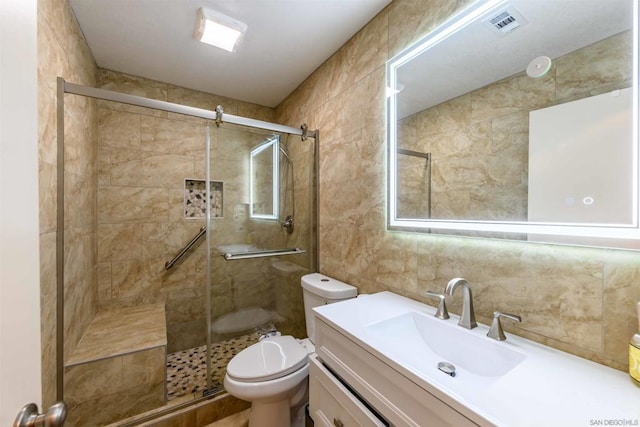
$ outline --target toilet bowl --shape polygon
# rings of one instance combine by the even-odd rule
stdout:
[[[311,308],[352,298],[358,294],[356,288],[339,281],[317,273],[302,276],[301,283],[303,290],[304,304],[308,339],[299,340],[291,336],[276,336],[267,338],[241,351],[229,362],[224,380],[224,386],[226,391],[237,398],[252,402],[249,420],[249,427],[281,427],[285,426],[304,427],[304,407],[308,400],[308,386],[309,356],[315,353],[314,318]]]

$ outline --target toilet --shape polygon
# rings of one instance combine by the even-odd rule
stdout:
[[[301,279],[307,333],[309,338],[300,340],[288,335],[269,337],[241,351],[229,362],[224,380],[224,386],[227,392],[238,398],[252,403],[249,420],[249,427],[281,427],[285,426],[300,427],[304,426],[304,407],[308,400],[308,387],[309,357],[315,353],[315,326],[312,308],[357,297],[357,288],[319,273],[304,275]]]

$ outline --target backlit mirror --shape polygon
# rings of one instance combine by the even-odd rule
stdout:
[[[278,220],[278,196],[279,192],[278,179],[278,165],[279,139],[277,136],[268,139],[250,151],[250,218]]]
[[[524,240],[620,247],[640,248],[638,220],[638,58],[637,9],[633,0],[485,0],[476,2],[387,62],[388,224],[391,229],[510,238]]]

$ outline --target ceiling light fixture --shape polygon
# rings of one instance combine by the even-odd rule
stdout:
[[[240,38],[247,29],[247,25],[228,16],[210,9],[204,8],[199,8],[197,14],[197,19],[193,37],[202,42],[221,48],[230,52],[234,51]]]

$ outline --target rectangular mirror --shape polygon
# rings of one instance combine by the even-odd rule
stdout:
[[[497,237],[535,241],[633,248],[640,248],[638,217],[638,67],[637,1],[629,0],[580,0],[486,0],[478,1],[387,62],[388,226],[392,229]]]
[[[268,139],[250,151],[250,161],[249,165],[250,181],[250,217],[257,219],[265,219],[278,220],[278,213],[279,177],[278,167],[279,137],[275,136]]]

